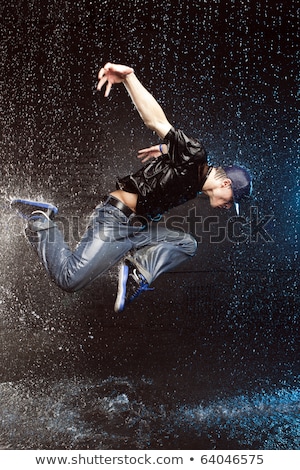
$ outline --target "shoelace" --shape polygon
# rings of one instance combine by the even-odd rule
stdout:
[[[149,287],[149,285],[141,274],[137,274],[136,269],[134,269],[133,274],[132,272],[131,276],[139,285],[139,286],[135,292],[132,295],[129,300],[130,302],[139,296],[142,292],[154,290],[154,288]]]

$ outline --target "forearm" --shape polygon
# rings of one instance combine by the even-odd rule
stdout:
[[[145,88],[138,79],[134,73],[130,73],[123,82],[135,106],[146,126],[157,133],[159,137],[164,138],[172,126],[168,121],[163,110],[156,100]]]

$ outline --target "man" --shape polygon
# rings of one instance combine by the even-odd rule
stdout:
[[[76,249],[72,252],[53,220],[58,208],[49,204],[25,200],[15,200],[11,202],[28,219],[27,236],[53,280],[63,289],[71,292],[82,288],[121,260],[117,297],[115,304],[115,311],[120,312],[142,292],[149,289],[152,282],[161,274],[171,270],[194,255],[196,250],[196,242],[192,236],[186,233],[172,231],[155,223],[162,213],[187,201],[196,197],[199,192],[206,194],[212,207],[229,208],[251,192],[251,178],[246,170],[237,166],[218,168],[208,166],[206,152],[200,142],[187,136],[180,130],[175,130],[168,120],[159,104],[140,82],[131,68],[123,65],[107,63],[99,72],[98,91],[106,84],[105,97],[109,95],[112,85],[123,83],[146,126],[155,131],[163,143],[141,150],[138,155],[142,162],[152,160],[134,174],[118,179],[116,190],[111,192],[96,208],[91,218],[85,234]],[[138,216],[139,225],[134,222]]]

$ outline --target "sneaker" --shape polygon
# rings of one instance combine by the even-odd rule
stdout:
[[[126,306],[134,300],[143,292],[149,290],[154,290],[154,288],[150,288],[148,283],[144,276],[140,273],[134,265],[128,261],[126,261],[121,264],[119,275],[118,290],[117,297],[115,303],[114,310],[116,313],[124,310]]]
[[[40,202],[24,199],[13,199],[10,206],[17,210],[20,216],[28,220],[30,218],[36,214],[35,216],[38,217],[38,214],[43,215],[52,220],[58,212],[58,208],[52,204],[44,202]]]

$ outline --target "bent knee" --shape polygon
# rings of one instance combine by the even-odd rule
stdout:
[[[79,280],[73,279],[54,279],[54,281],[60,289],[68,293],[74,293],[78,291],[82,288],[84,287],[84,283],[77,281]]]

